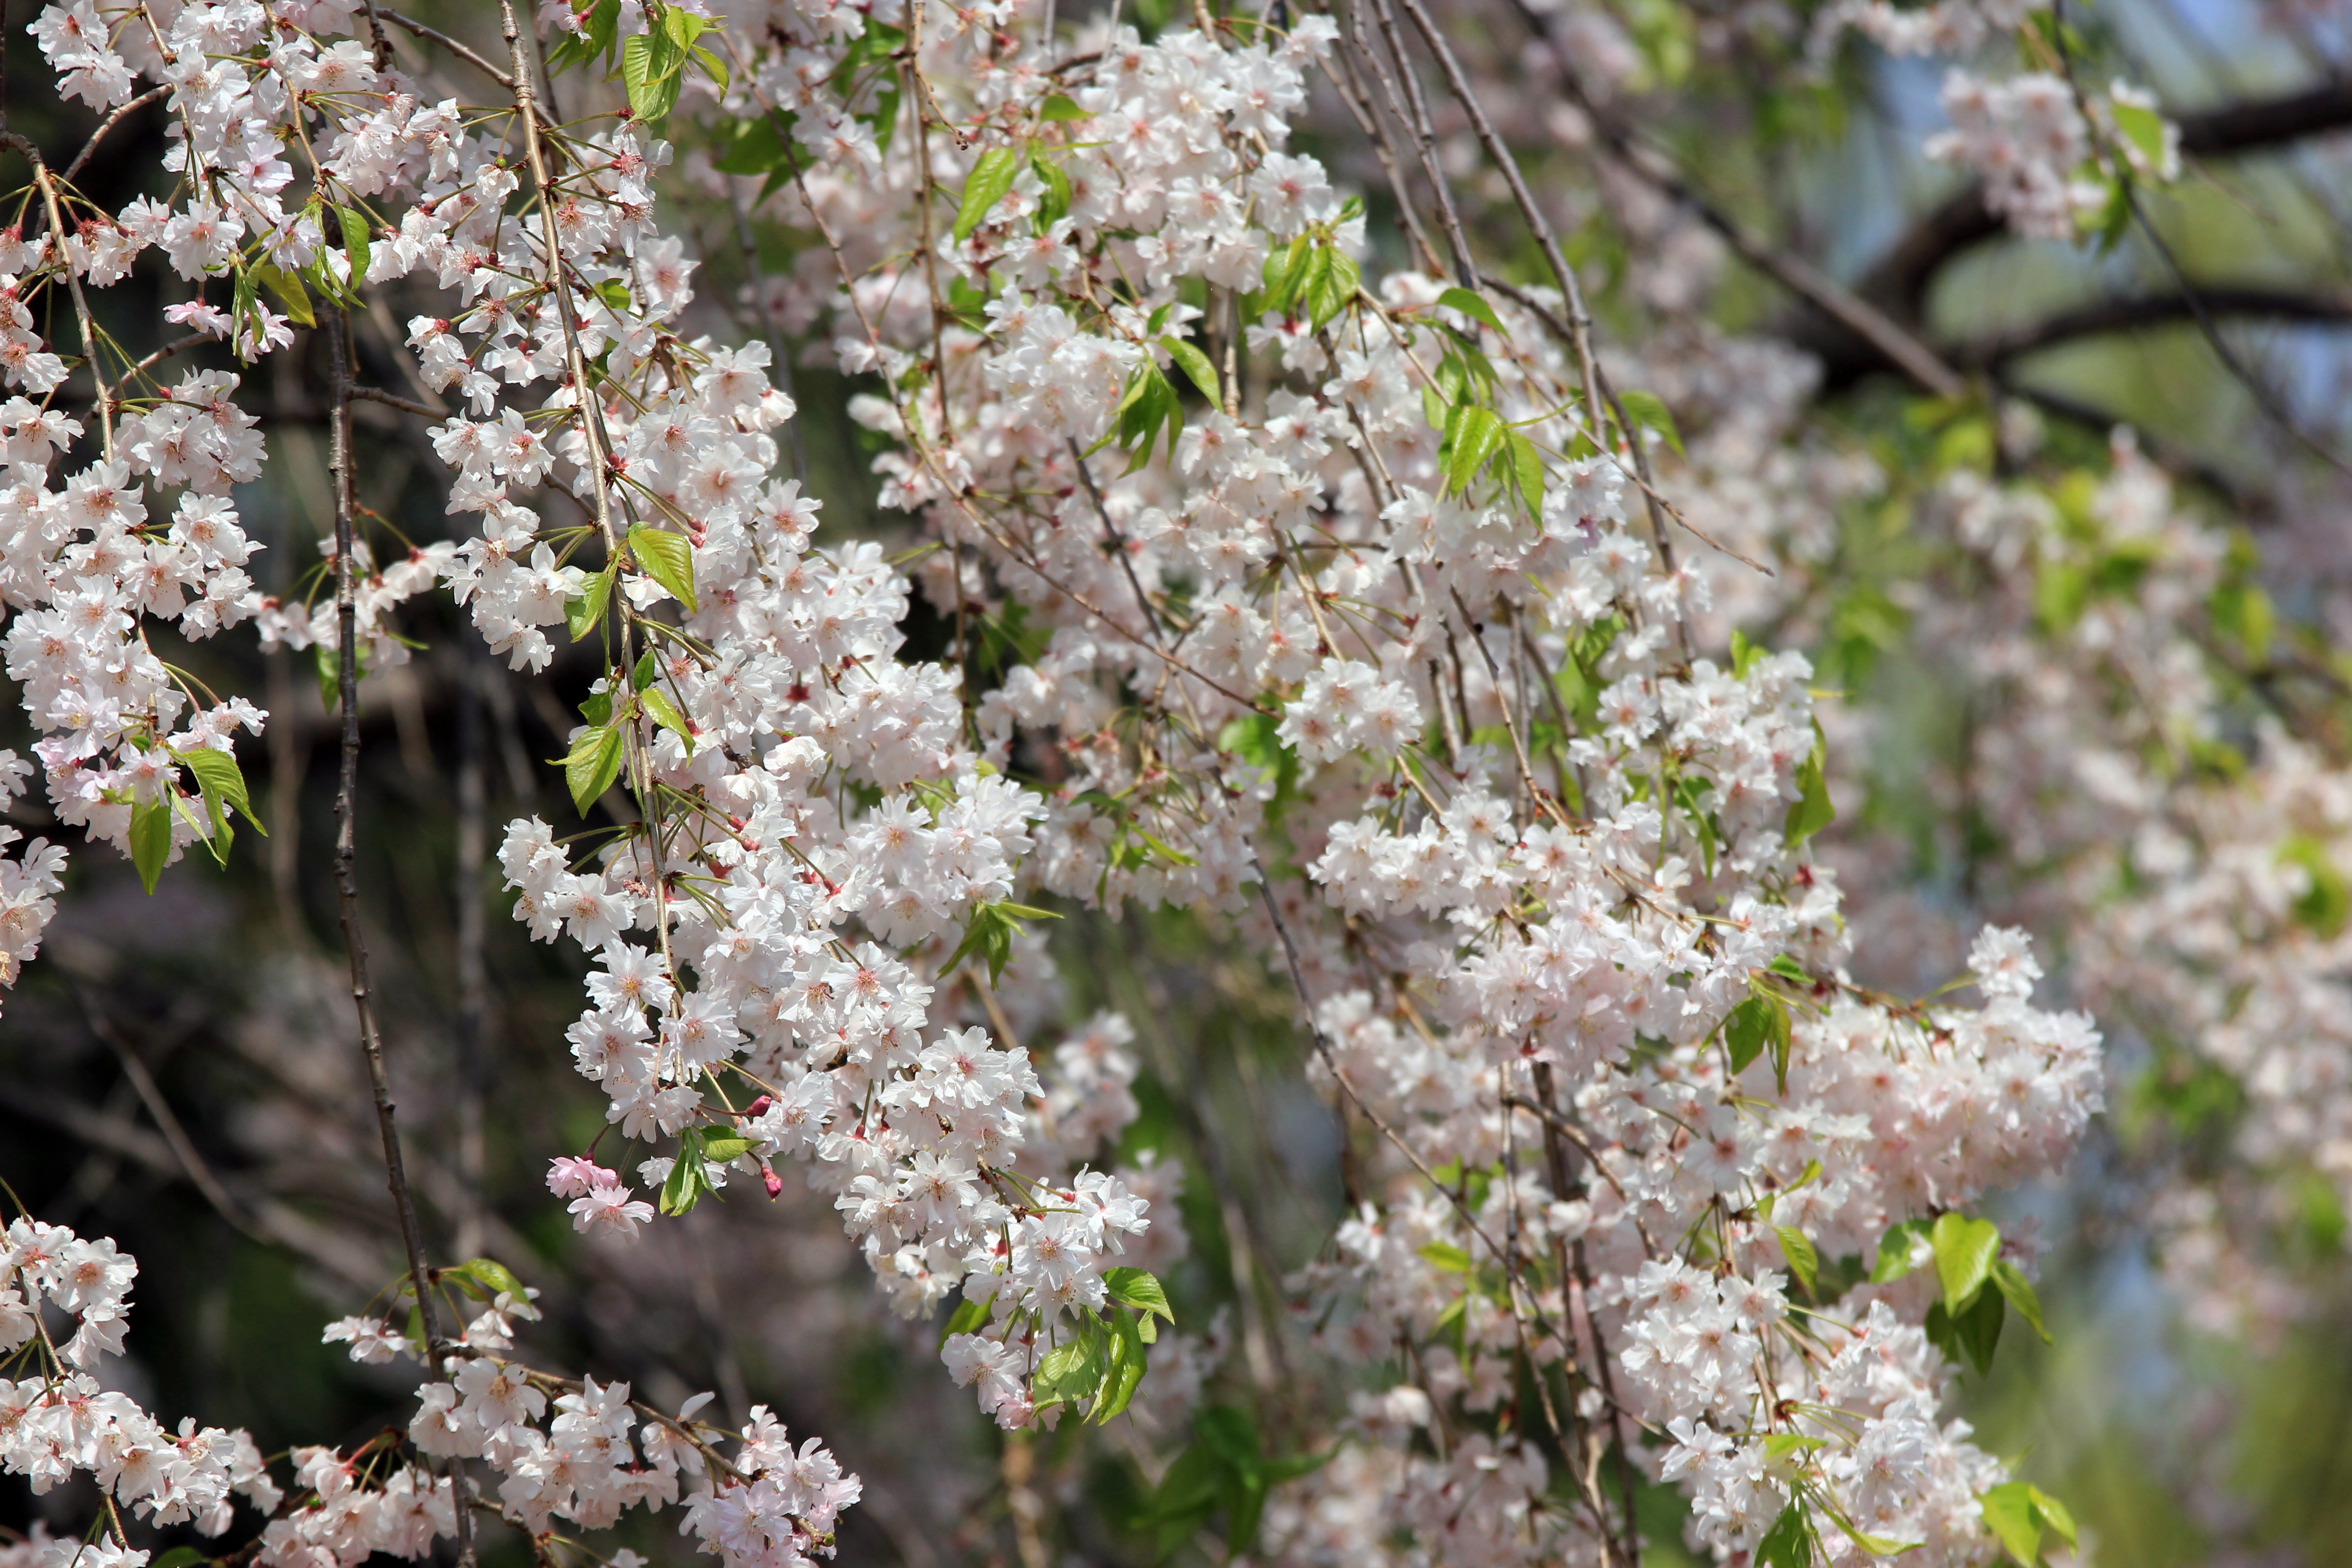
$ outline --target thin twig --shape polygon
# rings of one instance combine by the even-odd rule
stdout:
[[[274,1240],[258,1228],[243,1213],[195,1147],[163,1094],[150,1069],[82,985],[75,984],[75,994],[92,1034],[114,1052],[125,1074],[184,1173],[210,1205],[236,1230],[255,1241],[272,1246]]]
[[[436,44],[485,72],[500,86],[511,91],[516,89],[517,77],[501,70],[488,59],[464,44],[425,24],[391,10],[379,7],[373,13],[383,20],[388,21],[419,37]]]
[[[131,113],[167,96],[172,89],[168,87],[157,87],[137,96],[112,110],[93,132],[80,151],[58,177],[70,184],[86,165],[105,136]]]
[[[436,409],[376,388],[353,385],[345,389],[349,397],[380,403],[429,419],[441,420],[449,416],[446,409]]]
[[[441,1335],[419,1220],[405,1173],[361,923],[355,869],[358,770],[361,744],[355,563],[354,462],[352,441],[348,321],[340,308],[325,314],[331,375],[331,475],[334,489],[335,590],[339,626],[338,674],[341,731],[334,863],[340,923],[345,944],[361,1047],[367,1069],[384,1155],[388,1187],[394,1205],[409,1264],[410,1279],[432,1365],[437,1367],[447,1346]],[[449,1469],[456,1495],[456,1532],[460,1568],[471,1568],[474,1561],[469,1480],[454,1461]]]

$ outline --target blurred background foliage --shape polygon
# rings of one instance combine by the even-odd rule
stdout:
[[[937,1369],[934,1328],[885,1313],[829,1211],[792,1179],[779,1203],[736,1193],[625,1249],[583,1243],[542,1189],[546,1160],[594,1136],[598,1097],[572,1073],[562,1035],[578,1003],[571,958],[530,943],[476,857],[511,816],[571,816],[551,769],[591,671],[571,656],[537,679],[488,679],[445,599],[405,612],[415,660],[366,680],[360,874],[397,1089],[436,1249],[497,1256],[545,1292],[534,1340],[554,1362],[624,1377],[664,1405],[709,1386],[737,1418],[755,1402],[827,1440],[868,1489],[843,1527],[845,1563],[1013,1561],[1027,1555],[1010,1500],[1041,1499],[1043,1540],[1087,1562],[1142,1562],[1130,1435],[1065,1432],[1008,1446]],[[273,715],[253,783],[271,837],[249,838],[226,873],[192,857],[145,898],[128,863],[77,847],[58,920],[0,1019],[0,1173],[37,1215],[118,1239],[143,1268],[125,1373],[159,1414],[249,1426],[264,1445],[357,1441],[404,1413],[404,1381],[319,1344],[319,1330],[392,1279],[391,1220],[342,983],[329,873],[334,754],[313,665],[233,635],[173,654],[218,689],[255,693]],[[2151,1271],[2136,1222],[2133,1148],[2157,1137],[2217,1144],[2231,1109],[2225,1085],[2165,1079],[2166,1062],[2118,1037],[2124,1080],[2072,1184],[2014,1200],[2044,1224],[2054,1349],[2012,1335],[1958,1403],[1988,1444],[2072,1504],[2096,1556],[2114,1564],[2352,1563],[2352,1337],[2340,1215],[2315,1217],[2308,1267],[2328,1309],[2274,1344],[2239,1343],[2182,1322]],[[1052,925],[1066,1020],[1113,1006],[1136,1024],[1146,1070],[1126,1149],[1182,1161],[1191,1256],[1168,1279],[1186,1327],[1221,1321],[1234,1342],[1218,1396],[1249,1409],[1275,1449],[1312,1445],[1330,1415],[1290,1397],[1285,1276],[1321,1249],[1344,1201],[1343,1130],[1302,1081],[1290,992],[1206,921],[1178,911]],[[1958,183],[1915,152],[1940,119],[1932,68],[1851,45],[1816,71],[1802,49],[1810,6],[1609,0],[1644,56],[1644,128],[1677,151],[1727,208],[1854,284]],[[1993,361],[1993,384],[2042,404],[2050,453],[2100,466],[2109,418],[2137,424],[2217,515],[2254,531],[2263,581],[2288,618],[2326,618],[2347,554],[2345,482],[2281,435],[2188,318]],[[2312,319],[2231,321],[2230,339],[2325,445],[2352,448],[2346,339],[2347,170],[2339,142],[2304,138],[2193,172],[2148,207],[2191,276],[2305,294]],[[1972,825],[1951,823],[1918,782],[1958,744],[1937,671],[1905,655],[1903,611],[1886,595],[1912,551],[1899,490],[1842,518],[1838,614],[1804,631],[1827,684],[1870,689],[1885,713],[1862,825],[1909,837],[1926,889],[1965,879]],[[2077,19],[2101,59],[2187,110],[2343,79],[2347,13],[2323,1],[2109,0]],[[1705,305],[1718,329],[1774,334],[1826,353],[1821,422],[1902,475],[2001,462],[1984,420],[1927,406],[1757,275],[1732,267]],[[1958,360],[2081,305],[2170,287],[2152,250],[1993,241],[1954,249],[1905,309]],[[316,342],[246,372],[266,406],[271,462],[238,497],[267,592],[310,593],[330,518]],[[1590,198],[1575,111],[1535,84],[1506,100],[1508,124],[1567,214],[1608,335],[1638,338],[1661,324],[1619,209]],[[799,445],[831,539],[904,530],[874,511],[869,441],[845,412],[855,390],[823,354],[793,353]],[[379,556],[450,528],[415,422],[359,405],[362,489]],[[7,0],[7,121],[54,153],[79,143],[89,117],[58,100],[25,37],[35,0]],[[674,207],[704,255],[699,326],[750,336],[743,257],[722,203]],[[163,114],[146,110],[82,182],[102,205],[162,194]],[[1366,191],[1381,246],[1393,211],[1350,128],[1328,106],[1301,141]],[[1517,16],[1483,0],[1447,9],[1485,70],[1511,82]],[[91,1498],[0,1487],[0,1524],[81,1518]],[[423,0],[420,16],[488,48],[496,14],[471,0]],[[131,283],[98,296],[125,342],[149,331],[162,302]],[[361,333],[368,378],[403,384],[390,315]],[[1644,1502],[1659,1563],[1684,1563],[1664,1492]],[[755,223],[762,265],[788,270],[804,239]],[[950,639],[919,599],[909,639],[943,656]],[[1499,202],[1483,241],[1506,257],[1525,247]],[[481,984],[467,982],[467,907],[480,910]],[[522,1568],[529,1546],[510,1533],[490,1543],[496,1568]],[[683,1561],[680,1543],[649,1534],[632,1544],[658,1562]],[[46,814],[24,801],[11,819],[38,833]]]

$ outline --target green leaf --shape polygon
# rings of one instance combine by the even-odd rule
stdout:
[[[1793,1456],[1816,1451],[1827,1446],[1827,1440],[1789,1432],[1769,1434],[1763,1442],[1768,1463],[1788,1459]]]
[[[1980,1512],[1987,1527],[2020,1568],[2037,1568],[2043,1526],[2032,1500],[2033,1487],[2023,1481],[2011,1481],[1990,1489],[1979,1498]]]
[[[730,129],[731,139],[724,150],[714,161],[714,167],[720,173],[747,176],[769,174],[786,163],[786,151],[782,133],[772,116],[764,115],[737,122]]]
[[[1130,453],[1129,474],[1147,464],[1162,426],[1166,427],[1168,447],[1172,455],[1182,428],[1182,409],[1172,386],[1156,365],[1146,359],[1131,374],[1117,412],[1115,436],[1120,447]]]
[[[1769,973],[1811,986],[1814,979],[1796,961],[1785,952],[1775,956],[1767,967]]]
[[[1912,1254],[1917,1240],[1929,1231],[1928,1222],[1922,1220],[1906,1220],[1891,1226],[1879,1245],[1874,1265],[1867,1278],[1870,1284],[1890,1283],[1908,1276],[1915,1268]]]
[[[938,1342],[942,1348],[949,1339],[958,1334],[974,1332],[990,1321],[990,1307],[987,1302],[968,1298],[962,1300],[942,1326]]]
[[[216,858],[226,863],[226,851],[233,838],[228,814],[231,810],[243,814],[265,837],[268,830],[252,813],[242,771],[232,753],[197,746],[184,753],[174,752],[175,760],[188,767],[195,778],[209,813],[211,830],[210,837]]]
[[[238,763],[230,752],[198,746],[184,752],[174,752],[175,760],[191,770],[207,796],[216,796],[222,803],[252,818],[247,786]]]
[[[1790,806],[1784,824],[1784,837],[1790,849],[1798,847],[1834,820],[1835,813],[1827,790],[1824,773],[1826,742],[1817,722],[1815,743],[1804,763],[1798,769],[1795,780],[1801,797]]]
[[[583,595],[567,600],[565,607],[566,623],[572,640],[578,641],[597,626],[605,613],[614,576],[614,568],[608,568],[590,574],[584,579]]]
[[[1789,1265],[1790,1275],[1803,1285],[1809,1296],[1814,1294],[1818,1268],[1818,1253],[1812,1243],[1801,1231],[1788,1226],[1774,1226],[1773,1230]]]
[[[1013,186],[1022,159],[1014,149],[994,148],[982,154],[968,175],[952,232],[954,239],[961,245],[979,226]]]
[[[1896,1556],[1918,1548],[1922,1542],[1904,1542],[1863,1532],[1840,1511],[1831,1508],[1829,1517],[1847,1537],[1873,1556]]]
[[[1463,405],[1453,421],[1452,444],[1447,457],[1444,478],[1447,494],[1462,493],[1501,443],[1505,427],[1499,418],[1488,409],[1473,405]]]
[[[341,705],[340,660],[339,649],[332,644],[322,642],[313,645],[313,661],[322,707],[331,714],[337,713]]]
[[[1175,1321],[1160,1281],[1150,1272],[1138,1268],[1121,1267],[1106,1270],[1104,1277],[1107,1294],[1113,1300],[1144,1313],[1157,1315],[1173,1324]]]
[[[189,1568],[193,1564],[213,1561],[206,1553],[193,1546],[180,1544],[156,1555],[149,1562],[148,1568]]]
[[[2159,113],[2149,108],[2117,100],[2111,101],[2109,106],[2118,130],[2128,142],[2144,155],[2151,168],[2161,166],[2165,147],[2164,121]]]
[[[1444,290],[1437,301],[1438,305],[1457,310],[1483,323],[1501,336],[1508,335],[1489,304],[1475,292],[1460,287],[1454,287]]]
[[[1259,1469],[1263,1449],[1255,1423],[1246,1413],[1229,1405],[1211,1405],[1199,1412],[1195,1417],[1195,1431],[1202,1444],[1232,1468],[1254,1476]]]
[[[146,892],[152,897],[171,851],[173,839],[172,786],[166,784],[154,798],[134,804],[129,831],[131,858]]]
[[[690,616],[699,609],[695,591],[691,544],[683,535],[642,524],[633,526],[628,532],[629,551],[642,570],[677,599]]]
[[[1265,312],[1286,313],[1297,296],[1304,268],[1311,249],[1310,238],[1302,233],[1283,249],[1270,253],[1262,268],[1261,310]]]
[[[1214,408],[1222,407],[1222,393],[1217,372],[1204,352],[1192,343],[1172,336],[1163,335],[1157,341]]]
[[[1050,94],[1043,100],[1039,108],[1039,117],[1042,121],[1066,122],[1082,121],[1092,117],[1091,112],[1083,109],[1068,97],[1061,94]]]
[[[1074,191],[1067,175],[1058,165],[1044,158],[1033,158],[1032,166],[1045,186],[1034,221],[1038,234],[1044,234],[1069,212],[1074,199]]]
[[[1752,1561],[1757,1568],[1810,1568],[1813,1550],[1812,1531],[1802,1503],[1792,1501],[1784,1507],[1756,1548]]]
[[[966,957],[977,954],[988,964],[992,986],[1000,979],[1002,971],[1011,955],[1013,941],[1022,919],[1058,919],[1053,912],[1006,902],[983,902],[975,905],[967,919],[966,934],[940,973],[951,973]]]
[[[1742,1072],[1770,1047],[1784,1087],[1786,1056],[1792,1026],[1787,1006],[1778,996],[1753,994],[1737,1005],[1726,1018],[1723,1032],[1733,1074]]]
[[[662,1214],[681,1215],[691,1211],[704,1194],[713,1192],[705,1166],[705,1142],[702,1134],[690,1127],[679,1134],[679,1152],[662,1187],[657,1207]]]
[[[1115,1314],[1109,1323],[1107,1370],[1094,1396],[1095,1402],[1089,1418],[1098,1426],[1124,1412],[1148,1367],[1147,1353],[1137,1321]]]
[[[2030,1496],[2035,1509],[2047,1527],[2055,1532],[2073,1549],[2078,1545],[2076,1526],[2069,1510],[2058,1500],[2036,1487],[2029,1487]]]
[[[711,1163],[724,1164],[748,1152],[753,1145],[754,1140],[736,1134],[705,1134],[701,1141],[703,1158]]]
[[[679,70],[685,52],[665,30],[635,35],[623,43],[621,54],[622,74],[632,112],[637,119],[650,122],[663,120],[674,106],[679,90]]]
[[[1626,416],[1638,426],[1656,431],[1678,455],[1686,455],[1673,416],[1662,399],[1648,392],[1635,390],[1621,393],[1618,397]]]
[[[1036,1406],[1072,1402],[1090,1395],[1100,1383],[1104,1367],[1101,1352],[1091,1334],[1083,1334],[1047,1352],[1038,1363],[1032,1384]]]
[[[1968,1361],[1980,1375],[1989,1371],[2005,1318],[2005,1301],[1998,1291],[1981,1291],[1961,1313],[1951,1313],[1940,1300],[1932,1305],[1924,1324],[1927,1338],[1954,1362]]]
[[[1312,325],[1319,331],[1353,301],[1360,287],[1360,273],[1357,263],[1328,242],[1318,253],[1325,258],[1300,290]]]
[[[1996,1260],[1990,1273],[1990,1281],[2011,1307],[2015,1308],[2045,1343],[2055,1342],[2044,1326],[2038,1297],[2032,1284],[2016,1266],[2005,1260]]]
[[[2295,921],[2324,940],[2334,941],[2352,920],[2352,886],[2317,837],[2298,832],[2283,841],[2275,858],[2278,866],[2300,868],[2305,875],[2306,888],[2289,906]]]
[[[442,1270],[443,1275],[452,1275],[478,1283],[490,1300],[502,1292],[518,1301],[529,1300],[528,1289],[512,1272],[496,1260],[486,1257],[477,1257],[462,1264]]]
[[[289,320],[305,328],[316,327],[316,319],[308,293],[299,277],[268,262],[256,262],[250,269],[254,276],[281,300]]]
[[[349,263],[349,289],[354,292],[364,280],[370,265],[371,252],[368,222],[363,213],[347,206],[339,205],[335,208]]]
[[[624,742],[621,727],[614,723],[589,730],[578,738],[563,763],[567,784],[581,816],[587,817],[595,802],[612,786],[618,775],[624,757]]]
[[[643,690],[640,700],[646,714],[658,724],[679,736],[690,756],[698,743],[697,737],[691,727],[666,693],[658,686]]]
[[[1473,1258],[1465,1249],[1456,1245],[1442,1242],[1430,1242],[1417,1249],[1417,1255],[1442,1271],[1466,1275],[1473,1269]]]
[[[1546,471],[1539,454],[1531,440],[1519,430],[1510,429],[1506,432],[1504,447],[1510,480],[1525,505],[1532,511],[1539,511],[1543,501],[1546,481]]]
[[[1975,1299],[1990,1277],[2000,1246],[2000,1232],[1994,1222],[1948,1212],[1937,1219],[1930,1234],[1946,1310],[1957,1318]]]
[[[662,1214],[675,1215],[688,1213],[696,1206],[708,1185],[701,1162],[683,1152],[675,1162],[661,1189],[657,1207]]]
[[[1744,679],[1758,658],[1762,657],[1764,650],[1748,639],[1741,630],[1734,628],[1730,634],[1729,646],[1734,679]]]

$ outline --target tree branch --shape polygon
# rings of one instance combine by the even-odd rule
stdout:
[[[1919,321],[1935,277],[1958,255],[2005,232],[2002,221],[1985,205],[1980,184],[1969,184],[1920,218],[1853,287],[1853,292],[1901,321]],[[2188,157],[2210,158],[2239,155],[2352,127],[2352,77],[2274,98],[2237,101],[2170,115],[2179,130],[2181,153]],[[1797,341],[1823,358],[1831,385],[1845,383],[1885,363],[1874,346],[1836,321],[1815,319],[1811,331],[1799,331]]]
[[[2352,321],[2352,289],[2284,289],[2257,286],[2198,286],[2193,293],[2177,292],[2095,300],[2068,309],[2040,321],[1953,348],[1953,358],[1971,370],[2004,363],[2016,358],[2085,338],[2195,320],[2199,305],[2213,316],[2258,317],[2287,321],[2330,324]]]

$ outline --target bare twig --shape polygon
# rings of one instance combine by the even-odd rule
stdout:
[[[360,1044],[366,1065],[385,1160],[387,1184],[398,1217],[416,1305],[426,1340],[430,1365],[438,1366],[446,1349],[436,1309],[421,1228],[404,1166],[360,919],[355,868],[358,775],[361,739],[359,713],[354,501],[354,459],[352,442],[348,322],[340,308],[325,314],[331,375],[331,454],[336,544],[334,575],[339,626],[338,674],[342,729],[336,806],[337,832],[334,860],[340,924],[345,945]],[[469,1480],[455,1462],[449,1471],[457,1492],[456,1533],[460,1568],[471,1568],[474,1560]]]
[[[425,418],[438,420],[448,417],[447,410],[439,410],[376,388],[353,385],[345,389],[349,397],[380,403]]]
[[[518,77],[501,70],[490,61],[464,44],[425,24],[391,10],[379,7],[374,10],[375,16],[398,26],[421,38],[436,44],[486,73],[501,87],[512,92],[516,89]]]
[[[69,184],[87,164],[100,142],[120,122],[139,110],[165,98],[172,89],[159,86],[137,96],[114,110],[100,123],[59,177]]]

